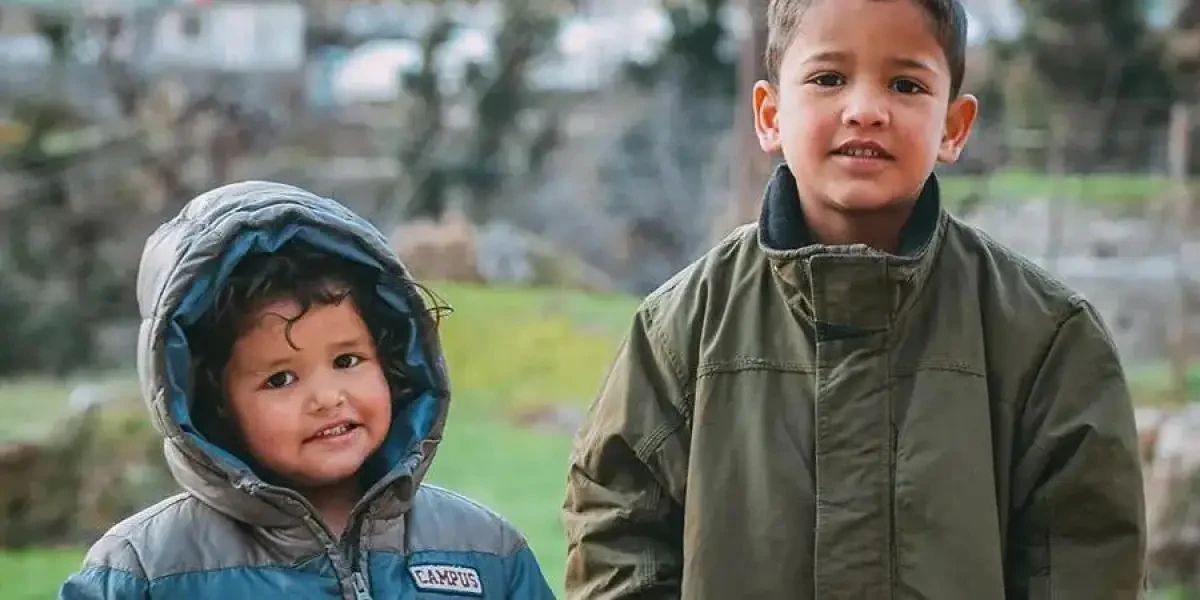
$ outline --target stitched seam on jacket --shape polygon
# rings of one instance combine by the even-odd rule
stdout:
[[[644,463],[649,456],[658,450],[666,440],[676,433],[691,420],[692,410],[692,403],[694,399],[694,380],[688,377],[682,361],[673,350],[665,333],[658,327],[658,323],[647,311],[643,313],[646,320],[647,341],[652,346],[652,350],[664,354],[673,372],[669,374],[682,391],[681,398],[667,398],[670,405],[676,409],[678,415],[671,415],[671,419],[659,425],[638,443],[634,449],[635,456]],[[657,304],[653,309],[658,310]]]
[[[1072,309],[1063,315],[1056,321],[1053,335],[1039,352],[1038,367],[1030,383],[1030,389],[1024,394],[1018,415],[1023,415],[1027,408],[1032,394],[1034,384],[1042,377],[1049,354],[1054,345],[1059,339],[1067,323],[1085,311],[1080,302],[1080,297],[1077,293],[1070,298]],[[1046,553],[1046,575],[1048,592],[1051,600],[1056,596],[1056,579],[1054,575],[1054,546],[1049,525],[1045,525],[1041,532],[1042,543]],[[1054,504],[1046,497],[1047,507],[1047,524],[1054,522]],[[1043,445],[1042,440],[1035,436],[1030,442],[1030,448],[1043,451],[1047,450]]]

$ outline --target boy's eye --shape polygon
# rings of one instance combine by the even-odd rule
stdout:
[[[296,377],[291,371],[282,371],[272,375],[266,379],[265,386],[272,389],[284,387],[293,383]]]
[[[920,93],[923,91],[923,87],[919,84],[909,79],[898,79],[892,82],[892,88],[896,91],[902,94],[911,94]]]
[[[335,358],[334,363],[335,367],[342,369],[352,368],[360,363],[362,359],[358,356],[353,354],[342,354]]]
[[[812,77],[809,81],[819,86],[826,87],[832,87],[840,85],[844,83],[844,79],[842,76],[835,73],[823,73]]]

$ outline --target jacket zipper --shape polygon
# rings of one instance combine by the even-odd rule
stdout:
[[[355,566],[351,566],[351,581],[355,592],[355,600],[374,600],[371,594],[365,576],[354,567]],[[254,497],[261,489],[265,489],[267,486],[259,482],[251,480],[245,480],[234,485],[243,489],[250,495]],[[351,565],[356,557],[353,552],[342,555],[351,559]],[[328,529],[323,532],[329,536]],[[315,510],[309,507],[310,512],[315,512]],[[318,524],[318,528],[324,529]],[[340,548],[336,551],[341,552]]]
[[[349,531],[354,534],[345,539],[345,548],[341,549],[351,571],[351,578],[355,593],[355,600],[373,600],[364,570],[368,566],[361,563],[360,547],[364,524],[361,516],[352,515]]]
[[[364,576],[358,571],[352,571],[352,580],[355,592],[355,600],[373,600],[368,587]]]

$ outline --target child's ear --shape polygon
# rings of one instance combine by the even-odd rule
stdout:
[[[978,112],[978,100],[973,95],[963,94],[950,103],[947,113],[943,136],[938,153],[938,161],[945,163],[953,163],[957,161],[969,137]]]
[[[765,152],[771,154],[779,152],[781,148],[781,137],[778,122],[778,94],[774,86],[767,81],[761,80],[755,83],[752,94],[755,128],[761,149]]]

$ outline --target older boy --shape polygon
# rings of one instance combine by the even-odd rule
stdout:
[[[645,300],[575,446],[564,509],[569,545],[568,598],[728,598],[999,600],[1019,598],[1096,600],[1136,598],[1142,588],[1144,535],[1142,487],[1130,398],[1109,333],[1087,301],[1027,261],[942,210],[934,164],[958,159],[978,110],[975,98],[961,94],[966,24],[962,7],[952,0],[772,0],[769,11],[768,81],[755,85],[754,108],[761,147],[786,158],[767,187],[760,221],[740,229]]]

